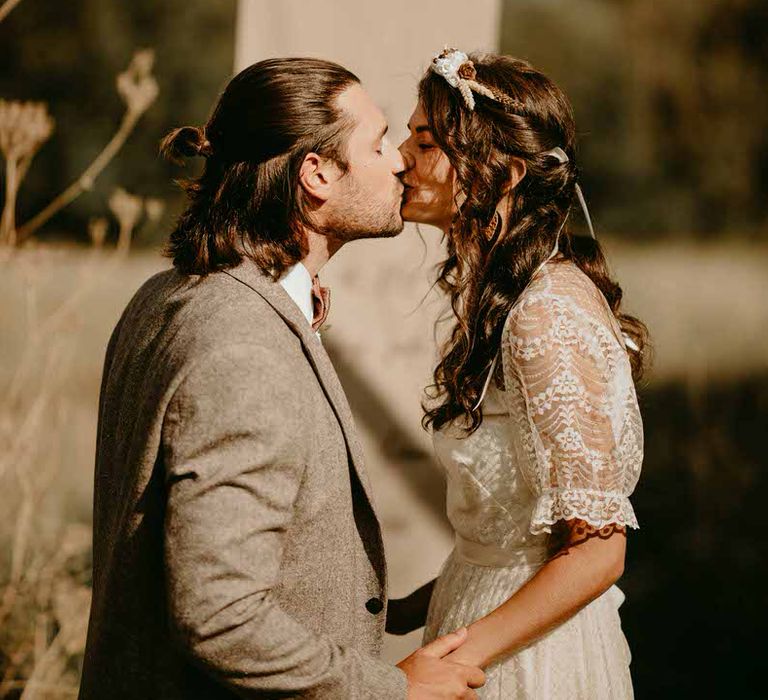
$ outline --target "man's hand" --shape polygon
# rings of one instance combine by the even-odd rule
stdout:
[[[482,687],[485,682],[485,675],[480,668],[447,661],[443,658],[461,646],[468,635],[465,627],[454,632],[439,638],[418,650],[399,663],[398,667],[405,673],[408,681],[408,700],[475,700],[478,695],[471,689]]]

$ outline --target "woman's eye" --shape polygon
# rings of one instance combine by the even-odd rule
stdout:
[[[419,144],[419,149],[423,151],[429,150],[435,147],[431,144]]]

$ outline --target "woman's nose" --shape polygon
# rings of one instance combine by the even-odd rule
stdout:
[[[398,152],[399,151],[404,163],[404,170],[409,170],[413,167],[414,163],[414,159],[407,146],[407,140],[402,142],[398,148]]]
[[[395,156],[394,171],[397,174],[404,172],[406,169],[406,164],[401,152],[400,152],[398,148],[395,152]]]

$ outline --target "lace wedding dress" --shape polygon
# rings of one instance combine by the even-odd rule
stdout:
[[[573,263],[556,260],[544,265],[510,311],[504,330],[501,352],[503,387],[492,381],[483,402],[483,423],[469,438],[454,427],[435,432],[435,450],[447,474],[447,512],[456,534],[456,546],[441,569],[430,604],[424,642],[478,620],[503,603],[537,572],[547,558],[547,537],[554,522],[577,518],[599,528],[609,523],[638,527],[629,498],[638,480],[642,459],[642,425],[622,333],[601,292]],[[629,668],[630,656],[617,611],[625,597],[615,585],[569,620],[522,649],[486,669],[487,683],[478,693],[483,698],[554,700],[622,700],[633,697]]]

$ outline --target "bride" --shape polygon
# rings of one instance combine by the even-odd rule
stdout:
[[[449,250],[437,282],[450,298],[454,324],[434,373],[432,401],[426,408],[425,425],[433,431],[436,452],[447,473],[447,513],[456,532],[456,544],[437,578],[409,596],[389,603],[388,631],[401,635],[426,624],[424,642],[466,625],[468,638],[448,659],[485,667],[488,680],[479,695],[488,698],[622,700],[633,696],[629,667],[630,655],[617,614],[624,597],[614,584],[623,572],[627,527],[638,527],[629,497],[638,480],[642,459],[642,427],[634,385],[642,370],[646,331],[642,323],[620,311],[622,290],[610,277],[599,243],[593,237],[577,236],[565,226],[573,205],[579,202],[592,232],[575,161],[575,127],[569,100],[552,81],[523,61],[496,55],[467,55],[449,48],[436,57],[420,83],[418,103],[409,123],[410,137],[399,147],[405,160],[403,218],[443,229]]]

